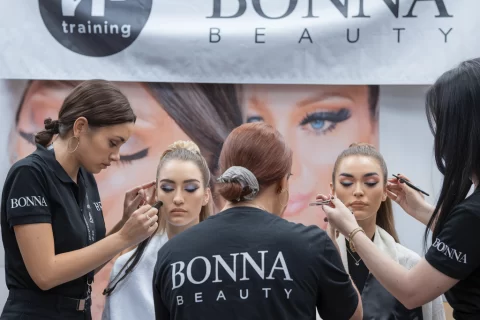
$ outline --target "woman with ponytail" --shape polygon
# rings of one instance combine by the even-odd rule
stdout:
[[[378,248],[396,262],[409,269],[419,262],[420,258],[416,253],[408,249],[400,244],[395,227],[391,200],[387,196],[387,167],[383,156],[372,146],[368,144],[353,144],[338,156],[333,169],[331,188],[332,194],[351,209],[359,225]],[[404,319],[443,320],[445,316],[441,296],[419,307],[409,310],[387,291],[370,272],[360,256],[350,249],[349,241],[343,235],[339,235],[336,240],[344,266],[362,295],[364,318],[381,320],[394,319]]]
[[[210,179],[210,172],[207,162],[201,154],[198,146],[190,141],[177,141],[168,147],[161,157],[157,172],[156,192],[157,206],[161,206],[159,210],[159,226],[156,232],[137,246],[128,249],[119,256],[115,262],[111,273],[110,282],[104,292],[107,297],[102,319],[106,320],[155,319],[152,285],[153,270],[157,259],[157,253],[168,240],[185,230],[209,217],[212,213],[211,194],[209,187]]]
[[[6,284],[10,292],[0,319],[4,320],[13,319],[91,319],[91,292],[95,274],[122,250],[135,245],[147,238],[157,229],[158,210],[149,205],[139,205],[151,183],[130,190],[125,196],[123,218],[107,234],[99,191],[94,176],[120,160],[120,148],[130,139],[136,118],[128,100],[116,86],[104,80],[91,80],[80,83],[65,99],[56,120],[44,119],[44,129],[35,135],[36,151],[15,163],[9,171],[3,189],[1,205],[1,227],[5,258]]]

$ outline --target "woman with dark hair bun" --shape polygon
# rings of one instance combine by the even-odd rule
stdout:
[[[45,129],[35,134],[36,151],[15,163],[9,171],[3,189],[1,205],[1,224],[5,258],[6,279],[9,295],[0,319],[91,319],[91,291],[95,273],[119,252],[148,238],[158,227],[157,209],[148,204],[140,206],[141,202],[146,200],[141,197],[138,189],[133,190],[133,203],[127,203],[121,220],[107,235],[100,197],[95,178],[93,174],[97,174],[119,160],[120,147],[130,138],[136,118],[128,100],[113,84],[102,80],[90,80],[80,84],[66,97],[58,114],[58,120],[44,119]]]
[[[153,288],[156,319],[245,319],[308,320],[316,318],[316,307],[324,320],[362,319],[362,306],[360,297],[344,268],[337,250],[326,232],[315,226],[306,226],[281,219],[289,200],[288,184],[292,165],[292,152],[279,132],[266,123],[247,123],[233,130],[224,143],[219,160],[221,174],[217,180],[219,194],[228,201],[222,211],[172,238],[159,251],[153,279]]]

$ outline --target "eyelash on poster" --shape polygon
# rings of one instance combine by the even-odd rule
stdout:
[[[343,108],[336,112],[316,112],[308,113],[302,120],[299,125],[303,126],[313,121],[330,121],[334,123],[345,121],[351,117],[351,113],[349,109]],[[251,116],[247,118],[247,122],[251,122],[264,121],[263,117],[259,116]]]
[[[147,156],[148,154],[149,149],[148,147],[146,148],[141,150],[135,153],[127,155],[120,155],[120,160],[122,163],[127,164],[131,163],[132,161],[141,159]],[[19,135],[29,143],[33,145],[35,145],[35,141],[34,134],[21,131],[19,131]]]
[[[299,125],[303,126],[313,121],[329,121],[335,123],[341,122],[346,120],[350,118],[351,117],[351,113],[349,109],[343,108],[336,112],[316,112],[308,113],[302,120]]]

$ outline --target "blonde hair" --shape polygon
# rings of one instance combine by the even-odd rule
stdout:
[[[168,160],[176,160],[191,161],[196,164],[202,173],[203,185],[205,188],[209,188],[210,178],[210,172],[206,160],[202,155],[198,146],[191,141],[176,141],[165,150],[160,158],[160,161],[157,170],[157,187],[160,169]],[[116,286],[128,276],[139,262],[150,240],[152,239],[153,235],[150,236],[150,237],[140,243],[137,247],[134,252],[113,280],[110,281],[102,294],[109,296],[115,290]],[[202,221],[208,218],[213,211],[211,197],[211,192],[210,195],[210,201],[201,210],[199,220]],[[157,232],[164,232],[166,227],[166,220],[160,216],[159,224]]]
[[[202,184],[205,189],[209,188],[210,180],[210,171],[206,160],[201,153],[200,149],[194,142],[179,140],[170,145],[163,153],[160,158],[157,170],[156,178],[158,187],[158,182],[160,171],[165,163],[171,160],[191,161],[196,164],[201,172],[203,181]],[[200,222],[208,218],[213,212],[211,193],[209,203],[202,207],[200,213],[199,218]],[[160,219],[158,232],[164,232],[166,227],[166,222],[164,219]]]
[[[382,170],[384,184],[388,183],[387,182],[388,170],[384,158],[376,149],[373,145],[365,143],[353,143],[338,156],[336,160],[332,174],[332,184],[335,189],[335,178],[338,167],[342,160],[351,156],[363,156],[375,159],[379,164]],[[381,203],[377,213],[376,224],[392,236],[397,243],[399,243],[399,239],[395,227],[392,204],[391,200],[387,196],[387,199]]]

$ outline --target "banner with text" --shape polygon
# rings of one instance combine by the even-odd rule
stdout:
[[[49,79],[58,80],[102,78],[121,81],[241,83],[340,84],[430,84],[443,72],[463,60],[475,57],[480,53],[480,44],[475,37],[480,25],[477,14],[480,10],[480,1],[473,0],[214,0],[18,0],[0,2],[0,78],[21,79]]]

